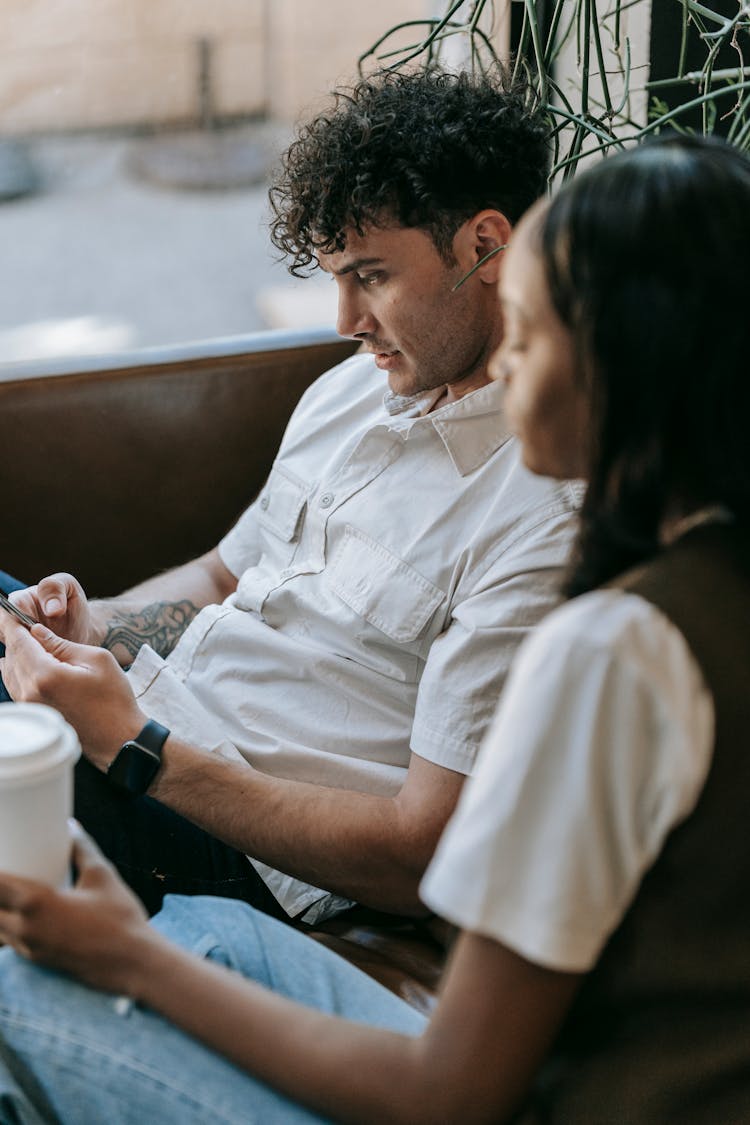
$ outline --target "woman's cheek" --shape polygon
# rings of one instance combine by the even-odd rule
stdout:
[[[514,375],[506,380],[505,393],[503,401],[504,412],[510,429],[516,436],[521,436],[525,411],[519,380]]]

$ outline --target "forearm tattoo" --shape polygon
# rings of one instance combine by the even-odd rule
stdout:
[[[134,660],[141,647],[146,643],[159,655],[166,656],[173,648],[187,627],[200,610],[189,599],[178,602],[156,602],[135,613],[120,612],[107,623],[107,630],[101,646],[111,651],[121,644]]]

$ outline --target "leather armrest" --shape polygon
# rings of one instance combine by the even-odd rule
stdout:
[[[367,974],[425,1015],[429,1015],[436,1003],[438,985],[443,970],[446,952],[445,945],[437,938],[429,921],[407,919],[383,914],[358,906],[313,928],[309,935]]]

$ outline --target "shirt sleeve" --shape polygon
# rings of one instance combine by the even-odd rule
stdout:
[[[701,673],[680,632],[660,613],[636,595],[607,590],[576,599],[552,615],[523,649],[478,762],[422,884],[422,897],[434,911],[460,927],[494,938],[531,961],[562,971],[588,971],[627,909],[648,867],[655,861],[668,832],[694,808],[708,771],[713,741],[713,704]]]
[[[257,562],[261,552],[261,543],[256,508],[257,500],[246,509],[237,522],[223,538],[218,545],[219,554],[223,563],[238,580],[248,567],[253,565]]]
[[[418,690],[410,747],[414,753],[438,765],[467,774],[471,772],[515,656],[530,631],[560,602],[561,579],[577,523],[577,515],[568,508],[555,507],[521,530],[513,543],[506,543],[465,597],[457,600],[448,628],[431,645]]]

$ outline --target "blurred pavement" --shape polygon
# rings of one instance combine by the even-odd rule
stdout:
[[[234,190],[189,190],[159,186],[137,178],[127,165],[137,140],[128,138],[61,137],[29,142],[29,154],[42,182],[41,191],[0,205],[0,379],[4,363],[54,356],[85,355],[243,334],[267,328],[331,325],[335,322],[335,288],[323,277],[296,281],[276,259],[267,234],[268,210],[265,184]],[[289,139],[277,126],[245,126],[254,143],[262,143],[271,163]]]

